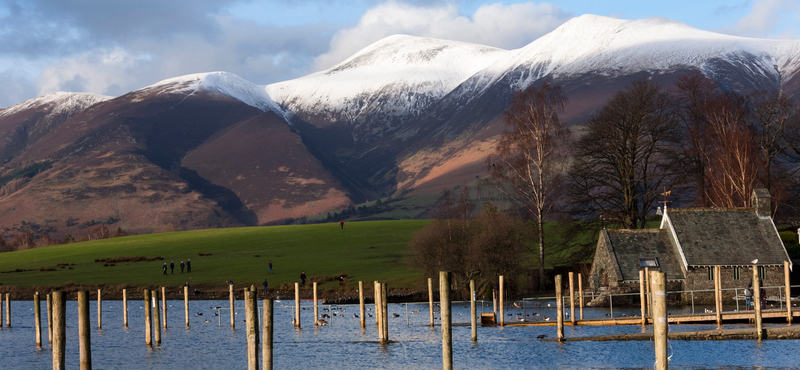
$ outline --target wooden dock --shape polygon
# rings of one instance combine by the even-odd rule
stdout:
[[[700,314],[692,314],[668,315],[668,322],[672,324],[711,324],[716,323],[716,313],[704,313]],[[641,316],[627,316],[623,317],[602,319],[580,320],[576,320],[576,325],[641,325],[642,321]],[[755,311],[723,311],[721,314],[723,323],[740,322],[749,322],[755,318]],[[784,309],[766,309],[762,311],[762,318],[772,321],[786,319],[788,312]],[[507,322],[504,326],[554,326],[558,323],[555,321],[539,321]],[[800,312],[792,310],[792,317],[800,317]],[[569,321],[565,321],[564,325],[569,327],[573,324]],[[652,323],[648,317],[647,323],[648,325]]]

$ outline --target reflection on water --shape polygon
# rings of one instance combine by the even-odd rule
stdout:
[[[280,306],[293,302],[282,301],[275,308],[274,351],[276,368],[397,369],[441,369],[441,340],[439,327],[428,327],[427,304],[410,304],[407,311],[421,310],[420,314],[406,314],[406,305],[389,304],[389,314],[396,313],[401,317],[389,317],[389,345],[379,345],[373,317],[367,317],[367,329],[360,329],[360,319],[352,317],[359,307],[346,306],[346,314],[331,317],[329,326],[314,328],[312,308],[301,311],[303,329],[295,329],[291,324],[293,308]],[[213,316],[218,311],[208,306],[227,306],[227,301],[190,301],[191,329],[184,328],[183,301],[168,301],[169,330],[162,331],[162,346],[148,348],[144,341],[144,321],[142,303],[134,301],[129,303],[129,329],[122,328],[121,301],[103,301],[103,330],[97,329],[95,305],[91,305],[92,357],[94,367],[100,369],[246,369],[246,342],[242,310],[237,310],[236,331],[231,331],[228,310],[220,310],[220,316]],[[454,304],[453,311],[453,357],[456,368],[504,369],[511,368],[554,369],[652,369],[654,358],[652,342],[641,341],[621,342],[580,342],[560,343],[538,340],[537,336],[555,337],[555,326],[478,327],[478,344],[471,341],[468,304]],[[800,368],[800,357],[794,352],[800,343],[796,340],[749,341],[670,341],[671,369],[779,369]],[[0,367],[4,369],[46,369],[52,367],[51,350],[47,344],[40,351],[35,345],[33,302],[12,302],[12,327],[0,329]],[[78,368],[79,362],[76,301],[67,304],[67,368]],[[641,326],[566,326],[566,337],[634,333],[641,333]],[[511,309],[506,321],[515,322],[517,315],[533,320],[555,316],[555,307],[547,308],[544,302],[540,307],[527,307],[523,310]],[[715,329],[717,325],[672,325],[670,330],[678,331]],[[604,318],[611,313],[606,309],[584,309],[585,318]],[[637,315],[638,309],[615,309],[614,315]],[[43,339],[47,339],[46,317],[43,321]],[[725,328],[740,328],[748,325],[726,325]],[[483,310],[490,311],[490,305],[485,305]],[[684,309],[670,309],[676,313]]]

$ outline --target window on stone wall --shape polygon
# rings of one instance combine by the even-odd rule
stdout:
[[[708,279],[709,280],[714,280],[714,268],[712,267],[707,267]]]
[[[740,280],[741,276],[741,267],[737,266],[734,266],[733,269],[733,279],[736,280]]]
[[[766,279],[766,266],[760,266],[758,267],[759,273],[759,279],[762,281]],[[762,285],[763,287],[763,284]]]

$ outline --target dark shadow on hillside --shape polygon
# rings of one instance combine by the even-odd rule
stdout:
[[[214,184],[199,175],[197,171],[189,169],[185,167],[180,167],[179,176],[196,190],[200,192],[205,196],[213,200],[239,221],[248,226],[253,226],[258,224],[258,219],[255,213],[243,204],[239,197],[231,190],[225,187]]]

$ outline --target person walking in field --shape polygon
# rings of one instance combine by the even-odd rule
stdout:
[[[300,279],[301,281],[301,286],[304,286],[306,280],[306,276],[304,272],[305,271],[301,271]]]
[[[268,284],[268,283],[267,279],[264,279],[263,284],[263,290],[262,290],[265,295],[267,294]]]
[[[162,268],[163,270],[163,275],[167,275],[167,265],[165,262]]]
[[[171,274],[174,274],[174,270],[175,266],[174,261],[172,261],[171,260],[170,265]]]
[[[187,271],[187,273],[191,273],[191,266],[190,259],[187,259],[186,265]]]
[[[179,265],[181,272],[182,274],[184,271],[184,269],[185,265],[183,261],[181,261]]]
[[[272,261],[269,261],[269,265],[268,266],[269,268],[268,273],[271,274],[273,273],[273,268]]]
[[[343,221],[339,221],[341,222],[339,223],[341,228],[342,229],[343,229],[344,223]]]

